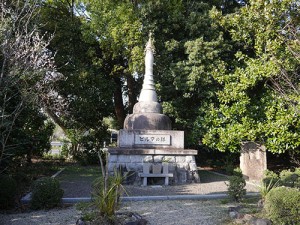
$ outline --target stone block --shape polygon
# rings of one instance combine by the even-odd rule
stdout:
[[[153,163],[153,156],[144,156],[143,162],[146,163]]]
[[[134,131],[130,130],[120,130],[119,132],[118,139],[118,143],[119,147],[126,147],[124,148],[132,147],[134,143]]]
[[[109,163],[116,163],[118,160],[118,156],[116,155],[111,155],[110,153],[109,158],[109,160],[108,158]]]
[[[187,172],[186,170],[178,169],[177,172],[177,183],[179,184],[183,184],[187,182]]]
[[[131,162],[130,157],[130,155],[118,155],[118,162],[121,163],[130,163]]]
[[[130,148],[139,146],[139,148],[148,147],[156,147],[158,146],[164,148],[176,148],[183,149],[184,147],[184,131],[164,130],[132,130],[122,129],[119,131],[118,140],[118,146],[122,148]],[[170,137],[170,142],[167,142],[167,144],[157,144],[153,143],[147,144],[140,144],[134,140],[137,137],[139,137],[139,135],[143,135],[157,137],[161,136],[164,137],[165,135]]]
[[[186,162],[188,163],[195,162],[195,160],[194,156],[186,156]]]
[[[161,163],[163,160],[163,156],[161,155],[155,155],[157,156],[153,156],[154,163]]]
[[[142,163],[144,159],[144,156],[140,155],[131,155],[130,158],[130,162],[133,163]]]
[[[127,171],[135,171],[142,172],[143,168],[143,163],[126,163],[126,167]]]
[[[136,181],[138,177],[138,175],[137,171],[133,170],[131,170],[125,173],[124,174],[124,179],[123,183],[127,185],[131,185],[135,184]]]
[[[172,163],[169,163],[168,166],[169,173],[174,173],[176,168],[176,164]]]
[[[186,156],[175,156],[176,163],[185,163],[186,161]]]
[[[192,171],[197,171],[197,166],[195,162],[191,162],[190,164],[189,162],[189,169]]]
[[[168,174],[169,173],[169,169],[168,168],[169,164],[167,163],[162,163],[163,169],[163,174]]]
[[[155,174],[161,174],[162,172],[162,164],[158,163],[160,164],[152,164],[152,173]]]
[[[175,160],[175,156],[164,156],[162,160],[163,162],[172,163],[177,162]]]
[[[186,170],[190,170],[189,163],[177,163],[177,168]]]
[[[143,163],[143,173],[150,173],[150,169],[151,163]]]

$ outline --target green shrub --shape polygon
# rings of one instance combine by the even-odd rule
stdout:
[[[233,172],[233,176],[243,177],[242,170],[238,167],[234,169]]]
[[[275,224],[300,224],[300,192],[299,190],[295,188],[282,187],[278,187],[273,189],[267,194],[264,207],[268,216],[274,223]]]
[[[63,195],[63,190],[60,188],[59,181],[53,178],[48,177],[44,177],[34,182],[32,190],[31,208],[34,209],[48,208],[52,208],[59,205],[61,201],[61,199]]]
[[[282,185],[288,187],[299,187],[300,181],[299,169],[294,172],[293,172],[290,170],[285,170],[281,171],[280,175],[279,175],[281,182]]]
[[[227,184],[228,188],[228,193],[229,197],[238,202],[242,199],[243,199],[246,194],[246,188],[245,190],[246,183],[240,170],[235,169],[234,171],[234,175],[229,177],[229,184]]]
[[[276,182],[275,183],[271,177],[271,180],[267,182],[262,182],[262,183],[259,189],[261,196],[262,200],[264,201],[268,193],[274,188],[278,187],[279,183],[279,182],[278,178]]]
[[[15,180],[10,176],[5,174],[1,174],[0,177],[0,208],[2,209],[6,209],[14,206],[14,200],[16,195],[17,189],[17,184]]]

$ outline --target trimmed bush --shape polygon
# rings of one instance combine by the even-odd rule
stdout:
[[[45,208],[47,209],[52,208],[57,206],[61,203],[61,199],[63,195],[64,192],[60,187],[59,181],[53,178],[48,177],[44,177],[34,182],[32,189],[32,195],[31,204],[30,204],[32,209],[40,209]]]
[[[231,199],[238,202],[243,199],[246,194],[246,188],[245,190],[246,182],[240,170],[239,169],[235,169],[233,173],[234,175],[229,177],[229,184],[227,184],[228,188],[228,194]]]
[[[17,186],[16,181],[10,176],[5,174],[1,174],[3,175],[0,175],[0,208],[2,209],[6,209],[10,208],[14,206],[14,202],[17,190]]]
[[[275,223],[273,224],[300,224],[300,192],[297,188],[281,187],[276,187],[278,188],[274,188],[267,194],[264,207],[266,211],[269,218],[270,219]]]

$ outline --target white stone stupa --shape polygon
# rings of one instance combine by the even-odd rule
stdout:
[[[197,155],[197,150],[184,149],[184,131],[172,130],[171,121],[168,116],[164,115],[162,107],[157,98],[153,76],[154,48],[151,36],[150,34],[149,40],[146,46],[145,55],[145,72],[143,84],[138,103],[136,103],[133,109],[133,113],[127,116],[124,122],[124,129],[119,130],[118,141],[117,147],[112,148],[108,148],[109,155],[108,162],[109,173],[113,173],[115,169],[119,169],[125,173],[130,173],[130,179],[132,184],[141,184],[142,180],[139,174],[143,173],[143,166],[145,163],[153,165],[165,163],[168,163],[168,173],[173,175],[170,178],[171,184],[179,184],[191,182],[200,182],[198,174],[194,155]]]

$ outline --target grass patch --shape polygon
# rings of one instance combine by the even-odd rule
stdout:
[[[68,165],[65,169],[57,178],[60,181],[71,181],[82,180],[93,181],[101,176],[101,171],[99,166],[82,166],[74,164],[72,165]]]
[[[215,173],[213,175],[212,172],[203,170],[198,170],[199,175],[201,179],[201,183],[206,183],[222,181],[228,181],[228,178],[225,176],[219,175]]]

